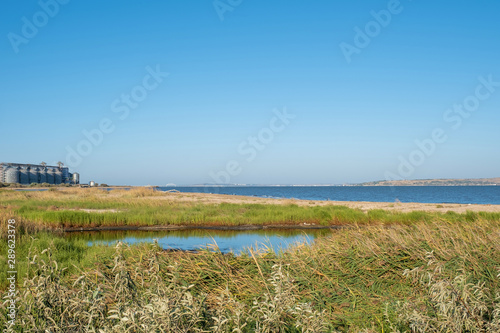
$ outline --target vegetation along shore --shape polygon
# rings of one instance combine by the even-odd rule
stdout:
[[[500,207],[485,205],[456,205],[385,203],[345,203],[251,198],[189,193],[165,193],[143,188],[107,191],[93,188],[81,189],[66,188],[40,192],[0,190],[0,219],[3,239],[0,246],[0,297],[7,295],[7,224],[9,219],[16,219],[17,318],[10,331],[21,332],[283,332],[500,332]],[[310,245],[298,244],[279,254],[270,250],[248,251],[240,255],[222,253],[215,248],[195,252],[166,252],[156,244],[127,245],[119,243],[114,246],[97,245],[89,247],[85,241],[64,236],[63,230],[92,227],[142,227],[165,226],[213,227],[272,226],[350,226],[333,229]],[[3,303],[0,312],[1,329],[8,329],[8,303]]]

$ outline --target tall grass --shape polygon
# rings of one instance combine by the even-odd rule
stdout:
[[[393,332],[399,332],[398,326],[409,327],[412,332],[430,333],[445,332],[482,332],[491,333],[500,332],[500,292],[493,292],[486,286],[486,282],[480,281],[474,283],[469,281],[469,272],[464,272],[451,279],[442,275],[443,263],[436,260],[432,252],[427,254],[429,261],[425,266],[405,271],[404,275],[412,279],[416,287],[424,290],[424,298],[415,302],[396,302],[396,318],[393,322],[388,315],[386,316]],[[497,277],[500,277],[500,268]]]
[[[182,268],[176,263],[166,266],[165,260],[158,255],[159,249],[155,246],[143,247],[144,258],[132,262],[127,261],[122,244],[118,243],[112,264],[103,266],[99,271],[83,272],[69,283],[64,278],[64,269],[54,260],[50,249],[30,252],[28,256],[29,267],[18,302],[17,322],[13,326],[4,321],[4,328],[15,331],[34,332],[44,331],[57,332],[87,332],[91,331],[108,332],[223,332],[325,332],[327,326],[323,313],[313,310],[309,303],[298,303],[292,291],[293,283],[279,265],[273,266],[268,291],[261,297],[255,297],[251,306],[239,302],[227,289],[214,299],[220,302],[209,301],[208,295],[194,291],[194,285],[189,285],[180,278]],[[1,315],[6,319],[6,310],[4,306],[1,310]]]
[[[316,239],[313,245],[299,245],[280,254],[269,251],[257,253],[249,251],[239,256],[206,250],[193,254],[178,252],[166,253],[154,245],[120,246],[116,249],[100,246],[89,249],[92,254],[77,250],[75,255],[64,257],[62,245],[73,240],[40,239],[33,242],[24,240],[28,258],[18,264],[24,267],[24,278],[20,277],[18,331],[79,331],[117,331],[143,332],[161,331],[276,332],[336,331],[343,332],[458,332],[462,331],[493,332],[498,328],[500,279],[497,275],[500,267],[500,222],[478,219],[473,223],[440,221],[415,223],[410,225],[372,226],[336,230],[329,236]],[[435,266],[428,265],[431,258]],[[42,252],[48,246],[52,250]]]
[[[24,234],[16,238],[16,269],[18,273],[18,278],[22,280],[26,275],[28,269],[27,260],[32,243],[36,245],[37,250],[50,248],[52,252],[52,259],[66,267],[65,275],[70,276],[82,269],[87,269],[95,267],[95,264],[110,256],[113,251],[107,247],[89,247],[86,241],[79,239],[71,239],[52,233],[40,232],[32,235]],[[12,270],[7,268],[7,255],[8,251],[7,242],[0,241],[0,289],[7,287],[7,271]]]

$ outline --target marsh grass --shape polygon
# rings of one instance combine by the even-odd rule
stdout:
[[[478,220],[495,221],[500,220],[500,213],[470,212],[459,214],[451,212],[443,213],[435,213],[416,211],[407,213],[381,210],[371,210],[367,212],[342,206],[333,205],[317,206],[301,206],[291,203],[287,205],[271,204],[234,204],[230,203],[210,204],[198,202],[183,202],[168,199],[177,194],[155,191],[150,188],[135,188],[131,190],[118,190],[108,191],[94,188],[86,189],[69,188],[42,192],[19,192],[7,190],[0,190],[0,206],[12,216],[24,221],[28,221],[31,226],[40,229],[55,229],[108,226],[143,226],[166,225],[215,226],[257,225],[269,225],[273,224],[294,225],[305,223],[327,226],[353,224],[407,224],[438,221],[458,222],[462,221],[473,222]]]
[[[439,332],[452,332],[456,333],[467,332],[482,332],[489,333],[500,332],[500,291],[493,292],[487,287],[485,281],[470,282],[470,277],[467,271],[452,278],[443,276],[443,263],[437,261],[431,251],[428,255],[428,263],[424,266],[405,271],[403,275],[411,279],[416,287],[424,290],[424,297],[416,302],[396,302],[396,318],[392,321],[386,313],[387,320],[391,326],[391,332],[401,332],[398,327],[409,327],[412,332],[430,333]],[[500,278],[500,267],[497,277]]]
[[[24,274],[19,279],[19,328],[27,332],[44,330],[65,332],[65,327],[86,327],[81,331],[132,332],[174,331],[197,332],[205,331],[234,332],[308,332],[334,331],[349,332],[439,332],[452,332],[462,325],[460,320],[470,312],[471,325],[479,321],[480,332],[498,324],[498,307],[500,252],[500,221],[485,221],[479,217],[473,222],[421,222],[409,225],[369,226],[336,230],[326,237],[317,238],[312,246],[300,244],[282,253],[276,253],[270,249],[259,252],[248,251],[239,256],[222,253],[215,248],[192,253],[174,252],[166,253],[153,243],[134,246],[98,246],[84,249],[82,244],[58,237],[40,236],[34,241],[27,237],[19,243],[29,259],[19,260],[18,267]],[[65,256],[64,252],[72,248],[74,254]],[[428,265],[430,252],[435,266]],[[465,308],[456,293],[465,301]],[[448,307],[438,311],[443,303]],[[5,316],[5,307],[0,309]]]
[[[251,306],[240,303],[227,289],[211,301],[206,293],[195,290],[195,285],[187,283],[182,277],[182,264],[167,262],[157,245],[143,245],[141,258],[130,256],[132,250],[118,242],[112,262],[104,261],[98,270],[83,271],[70,279],[65,278],[65,268],[57,263],[50,248],[40,251],[30,246],[28,257],[28,269],[17,301],[19,305],[15,327],[10,327],[4,320],[4,328],[16,331],[31,332],[47,331],[52,332],[203,332],[209,331],[222,332],[326,332],[326,323],[322,315],[306,303],[297,303],[294,295],[292,282],[282,270],[282,265],[273,265],[269,280],[270,290],[262,297],[255,297]],[[1,316],[6,319],[6,309],[2,306]]]
[[[373,210],[367,212],[340,206],[321,206],[276,205],[182,202],[167,200],[171,194],[143,188],[127,191],[115,190],[111,192],[98,189],[69,189],[41,192],[17,192],[0,190],[0,228],[4,237],[8,218],[15,218],[17,231],[16,252],[19,291],[17,331],[86,332],[152,332],[156,331],[189,332],[314,332],[331,331],[354,332],[451,332],[460,331],[495,332],[499,324],[498,296],[500,281],[497,275],[500,264],[500,214],[468,212],[464,214],[415,212],[403,213]],[[130,246],[87,246],[87,242],[44,231],[80,226],[162,225],[173,224],[198,225],[295,224],[304,222],[331,225],[347,224],[352,227],[332,231],[329,236],[317,238],[311,246],[299,244],[285,251],[276,252],[269,248],[258,252],[248,251],[239,256],[221,253],[216,246],[196,253],[164,252],[155,243]],[[6,287],[6,241],[0,242],[0,290]],[[5,323],[5,303],[0,309],[0,323]],[[80,209],[97,209],[105,211],[87,213]]]
[[[108,247],[89,247],[86,241],[78,239],[71,239],[52,233],[44,232],[40,232],[35,234],[24,234],[16,238],[16,269],[18,273],[18,278],[22,280],[28,272],[27,260],[32,243],[36,244],[36,249],[42,249],[51,248],[52,259],[67,268],[63,275],[68,277],[76,273],[80,269],[86,269],[93,268],[97,262],[101,262],[104,258],[109,257],[113,251]],[[1,240],[0,245],[0,289],[7,287],[7,242]]]

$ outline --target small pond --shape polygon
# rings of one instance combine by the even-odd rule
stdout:
[[[210,248],[216,245],[220,251],[225,253],[230,252],[239,254],[246,249],[251,248],[255,250],[263,251],[267,248],[271,248],[278,253],[281,250],[286,250],[289,246],[300,243],[312,243],[316,237],[326,236],[331,233],[330,229],[275,229],[239,231],[231,230],[191,229],[189,230],[153,231],[132,231],[128,230],[112,231],[72,232],[66,234],[67,237],[83,239],[88,241],[89,246],[96,244],[101,244],[114,245],[119,241],[129,244],[133,244],[149,242],[153,243],[156,239],[161,247],[166,250],[180,250],[191,251],[209,247]]]

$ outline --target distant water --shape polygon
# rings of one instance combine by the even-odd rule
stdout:
[[[210,193],[247,196],[270,198],[290,198],[310,200],[353,201],[388,202],[392,202],[443,203],[478,204],[500,204],[500,186],[381,186],[229,186],[225,187],[209,186],[201,187],[159,187],[161,191],[172,190],[177,190],[181,192],[187,192]]]

